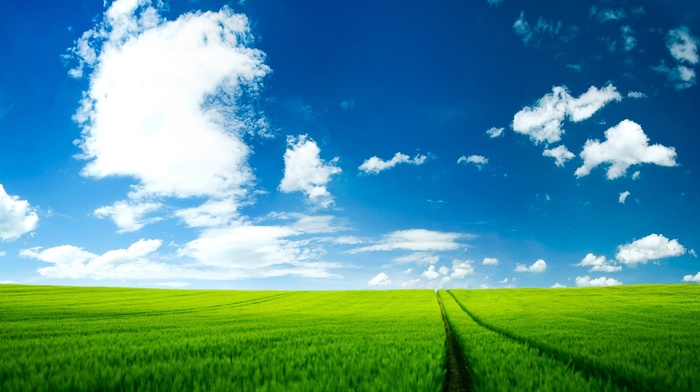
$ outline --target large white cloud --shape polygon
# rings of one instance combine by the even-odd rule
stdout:
[[[364,161],[362,165],[358,166],[360,170],[367,174],[376,174],[382,171],[392,168],[401,163],[417,165],[422,165],[429,158],[425,155],[417,155],[413,158],[411,158],[407,155],[399,152],[397,152],[392,159],[387,161],[375,156],[372,157]]]
[[[269,71],[262,52],[249,47],[250,36],[247,18],[226,8],[218,12],[188,13],[173,21],[164,20],[148,0],[135,1],[117,0],[108,9],[102,22],[86,33],[76,44],[74,51],[82,66],[72,71],[73,76],[81,76],[83,66],[94,67],[90,77],[90,88],[85,94],[75,118],[84,130],[79,145],[82,151],[82,158],[88,161],[81,174],[97,179],[112,176],[130,176],[139,181],[130,194],[134,198],[156,195],[180,197],[233,195],[242,196],[254,177],[246,163],[250,150],[240,137],[242,133],[250,131],[255,119],[245,117],[246,109],[240,101],[245,92],[256,92],[261,80]]]
[[[686,26],[681,26],[671,30],[668,33],[666,41],[668,49],[675,60],[692,65],[697,64],[699,60],[698,53],[698,40],[692,36]]]
[[[535,105],[524,108],[515,114],[512,124],[513,131],[529,136],[534,143],[554,143],[560,141],[563,133],[562,123],[567,117],[570,121],[579,122],[587,119],[611,101],[620,101],[622,97],[613,85],[608,85],[600,89],[592,85],[588,91],[576,98],[570,95],[565,86],[554,86],[552,92],[539,99]]]
[[[375,287],[382,286],[387,286],[391,284],[391,281],[389,277],[386,273],[382,272],[377,275],[368,281],[368,285],[371,286]]]
[[[605,256],[597,256],[591,253],[589,253],[582,259],[580,263],[576,264],[576,266],[585,267],[590,267],[589,272],[609,272],[607,273],[616,272],[622,270],[622,266],[616,265],[612,262],[608,261]]]
[[[413,229],[396,231],[386,235],[379,241],[371,245],[352,249],[347,253],[359,253],[373,251],[381,251],[404,250],[423,252],[430,251],[444,251],[455,250],[462,246],[457,240],[466,236],[459,233],[434,231],[422,229]]]
[[[683,282],[687,282],[700,283],[700,272],[696,273],[698,274],[692,275],[685,275],[682,280]]]
[[[0,239],[4,241],[12,241],[27,233],[34,231],[38,225],[39,218],[36,212],[30,205],[28,201],[20,199],[18,196],[11,196],[7,194],[2,184],[0,184]]]
[[[144,218],[148,214],[158,210],[162,207],[162,203],[146,202],[137,202],[127,200],[117,202],[110,206],[104,206],[99,208],[94,211],[95,216],[101,218],[110,217],[119,229],[120,233],[137,231],[147,224],[161,220],[157,217],[153,218]]]
[[[548,268],[546,263],[543,259],[539,259],[532,264],[533,265],[527,266],[528,265],[518,263],[515,269],[516,272],[521,272],[542,273]]]
[[[676,150],[672,147],[667,147],[659,144],[649,145],[649,139],[639,124],[629,120],[624,120],[617,125],[609,129],[605,133],[606,140],[602,142],[589,139],[585,144],[580,156],[585,162],[576,170],[575,175],[581,177],[588,175],[593,168],[605,163],[611,164],[607,172],[607,179],[615,179],[625,175],[628,168],[633,165],[648,163],[669,167],[676,166]]]
[[[326,186],[332,176],[343,171],[337,166],[338,156],[327,163],[320,158],[320,149],[316,143],[305,135],[287,138],[288,147],[284,155],[285,169],[283,178],[279,186],[279,190],[286,193],[300,191],[306,194],[312,202],[322,207],[329,207],[334,201]]]
[[[576,277],[575,282],[578,287],[597,287],[616,286],[621,285],[624,283],[614,278],[608,278],[604,277],[594,278],[593,279],[588,276],[581,277]]]
[[[619,246],[616,258],[619,262],[629,265],[644,264],[650,261],[671,257],[676,257],[685,254],[686,250],[684,246],[679,243],[677,239],[670,240],[664,236],[659,234],[651,234],[647,236],[631,243]]]

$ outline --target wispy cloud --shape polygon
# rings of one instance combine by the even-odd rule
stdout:
[[[376,156],[366,159],[358,169],[367,174],[377,174],[382,171],[390,169],[399,164],[423,165],[427,160],[428,156],[419,154],[412,158],[407,155],[400,152],[397,152],[391,160],[383,160]]]

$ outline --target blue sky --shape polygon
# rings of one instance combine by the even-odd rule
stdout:
[[[320,289],[597,286],[622,284],[700,282],[700,224],[698,135],[700,4],[693,1],[536,1],[492,0],[419,2],[413,1],[296,2],[261,0],[244,2],[119,0],[34,4],[7,0],[0,5],[2,58],[0,68],[0,282],[150,287]]]

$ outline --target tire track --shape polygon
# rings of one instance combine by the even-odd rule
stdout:
[[[515,342],[521,344],[534,348],[541,356],[547,357],[559,362],[577,372],[590,379],[595,378],[603,380],[607,380],[622,390],[645,391],[656,391],[656,389],[643,380],[634,379],[621,374],[613,368],[596,364],[592,361],[583,357],[572,355],[562,350],[550,347],[533,340],[516,335],[504,329],[492,325],[484,321],[466,308],[455,296],[450,290],[447,290],[459,307],[475,322],[480,326]]]
[[[472,385],[467,367],[466,361],[456,336],[452,333],[442,303],[441,299],[436,291],[436,296],[440,309],[444,325],[446,336],[447,355],[445,383],[443,386],[443,392],[469,392],[473,391]]]

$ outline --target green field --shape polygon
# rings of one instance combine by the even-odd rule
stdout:
[[[0,391],[190,390],[255,391],[437,391],[451,388],[446,364],[451,356],[459,356],[459,371],[472,391],[545,391],[700,390],[700,286],[683,285],[572,289],[452,290],[435,292],[431,290],[306,292],[300,291],[224,291],[88,288],[0,285]],[[441,303],[448,323],[447,334],[441,311]]]

